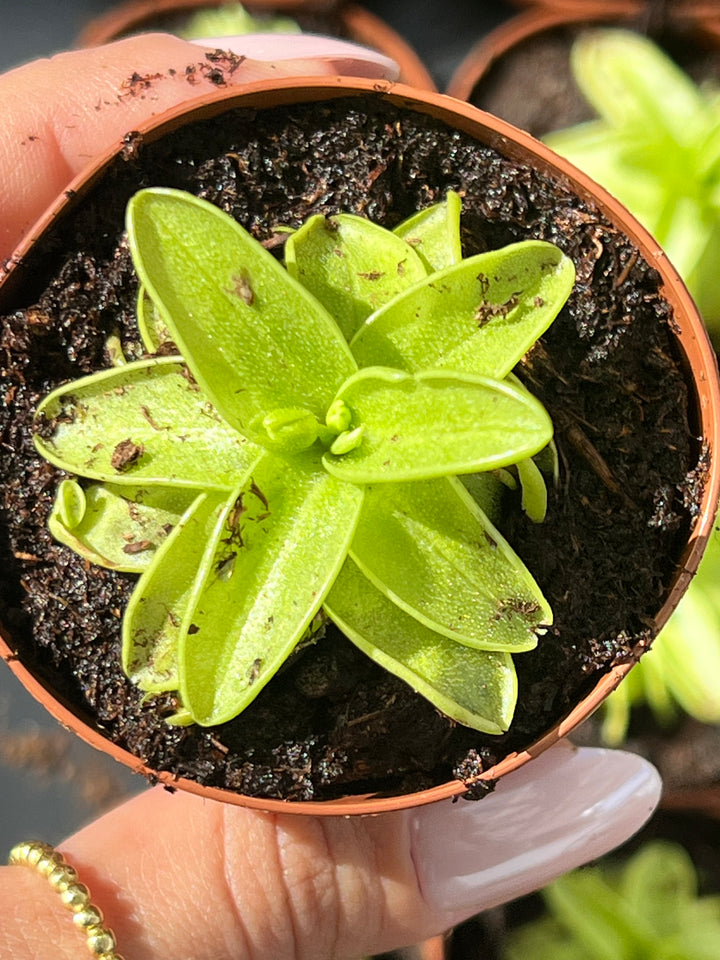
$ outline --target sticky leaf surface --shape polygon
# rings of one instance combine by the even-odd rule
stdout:
[[[449,191],[444,201],[420,211],[398,225],[393,232],[407,242],[425,263],[428,272],[438,271],[462,261],[462,247],[460,231],[461,213],[461,200],[459,195],[453,191]]]
[[[431,629],[479,650],[529,651],[537,645],[536,626],[551,622],[550,609],[523,563],[487,519],[457,479],[442,479],[400,484],[382,484],[367,488],[361,519],[352,544],[351,556],[374,585],[406,612]]]
[[[130,247],[139,276],[193,374],[226,421],[237,429],[247,428],[254,418],[278,407],[307,406],[315,415],[323,414],[340,384],[356,367],[343,337],[325,309],[243,228],[215,206],[183,192],[165,189],[139,191],[129,202],[127,220]]]
[[[501,378],[508,373],[548,327],[566,301],[574,282],[574,265],[556,246],[539,241],[527,241],[464,260],[459,264],[434,274],[396,298],[372,315],[352,340],[351,347],[360,366],[384,365],[410,371],[443,368]]]
[[[89,478],[130,485],[155,484],[231,490],[261,451],[224,423],[177,357],[138,361],[76,381],[53,392],[39,404],[37,419],[44,429],[34,437],[36,445],[44,457],[61,468]]]
[[[347,560],[325,602],[325,610],[350,639],[373,660],[406,682],[445,714],[462,724],[487,733],[500,734],[509,727],[517,696],[517,681],[511,657],[504,653],[474,650],[434,633],[401,610],[372,585],[352,561]]]
[[[294,460],[290,468],[268,453],[254,469],[252,478],[232,504],[227,505],[224,523],[216,534],[203,561],[204,573],[185,618],[180,645],[181,697],[195,721],[204,725],[221,723],[235,716],[254,698],[292,651],[320,606],[345,557],[354,532],[363,498],[361,488],[339,482],[322,470],[314,456]]]
[[[226,500],[220,495],[199,494],[157,552],[150,565],[140,578],[131,597],[123,619],[123,643],[122,656],[123,668],[130,679],[143,690],[153,693],[177,690],[179,685],[178,650],[182,623],[200,570],[208,539],[213,537]]]
[[[324,462],[327,470],[340,478],[356,483],[414,480],[502,467],[534,454],[549,442],[553,432],[550,419],[540,404],[526,392],[506,382],[499,382],[480,377],[436,373],[408,374],[384,368],[369,368],[360,371],[346,382],[338,395],[353,412],[353,427],[362,428],[362,438],[358,446],[341,456],[325,455]]]
[[[55,538],[92,563],[108,568],[132,572],[142,572],[151,562],[158,548],[168,535],[169,529],[176,525],[197,494],[192,490],[158,487],[134,488],[105,484],[92,484],[83,491],[84,505],[82,515],[75,524],[67,524],[57,499],[49,520],[49,528]],[[67,488],[67,484],[77,485],[75,481],[65,480],[59,491],[58,500]]]
[[[403,239],[366,219],[353,215],[341,214],[327,219],[321,215],[313,217],[286,241],[285,255],[288,272],[310,290],[335,318],[348,341],[367,317],[398,293],[426,276],[426,268],[419,256]]]

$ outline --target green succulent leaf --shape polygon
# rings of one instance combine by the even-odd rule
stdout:
[[[227,721],[243,710],[278,670],[303,635],[320,606],[346,556],[356,526],[363,498],[363,489],[339,482],[322,470],[318,457],[311,453],[283,463],[269,453],[253,468],[252,477],[235,499],[226,503],[222,520],[209,544],[182,626],[179,651],[181,701],[198,724],[211,725]]]
[[[178,358],[169,357],[138,361],[84,378],[61,387],[43,400],[37,410],[35,443],[40,453],[56,466],[84,477],[136,487],[152,484],[231,490],[260,454],[261,450],[224,423]]]
[[[126,212],[129,244],[139,278],[138,325],[148,359],[126,363],[117,337],[110,344],[122,365],[56,389],[38,407],[35,442],[40,453],[61,469],[99,483],[62,482],[49,523],[55,536],[91,562],[140,574],[123,621],[123,667],[132,681],[149,695],[177,691],[178,707],[169,724],[222,725],[247,707],[319,621],[323,603],[356,644],[459,722],[497,735],[508,728],[518,691],[511,654],[532,648],[552,615],[533,578],[489,520],[501,517],[505,490],[520,487],[528,514],[538,521],[544,512],[545,481],[532,458],[550,444],[553,427],[544,408],[510,372],[560,309],[572,284],[573,266],[555,246],[533,241],[461,262],[459,195],[453,194],[389,231],[352,215],[313,218],[287,239],[287,270],[232,218],[192,195],[165,188],[139,191]],[[381,365],[360,369],[347,341],[360,325],[358,355],[364,364],[375,350]]]
[[[533,649],[537,644],[537,627],[552,622],[551,610],[529,572],[456,478],[442,478],[435,480],[368,486],[361,516],[352,545],[350,555],[370,581],[395,604],[430,629],[476,649],[517,652]]]
[[[420,211],[404,221],[394,228],[393,232],[411,246],[423,261],[429,273],[441,270],[460,262],[462,258],[461,228],[461,197],[455,191],[448,191],[444,201]]]
[[[549,326],[564,304],[573,286],[575,274],[573,263],[554,245],[540,241],[524,241],[498,250],[472,257],[432,275],[397,297],[373,314],[352,340],[351,347],[360,366],[382,365],[415,372],[427,369],[449,369],[503,379]]]
[[[143,346],[147,353],[153,354],[158,352],[161,348],[171,340],[171,335],[165,322],[159,311],[143,286],[141,285],[138,293],[137,308],[137,323]]]
[[[677,844],[662,840],[647,841],[621,866],[612,860],[602,861],[596,866],[572,871],[541,892],[549,913],[510,932],[506,954],[507,960],[524,960],[527,956],[537,960],[714,960],[720,935],[720,898],[716,896],[698,896],[696,870],[686,851]]]
[[[316,297],[336,320],[348,341],[369,315],[400,292],[426,276],[426,267],[414,249],[393,233],[359,216],[341,214],[329,218],[319,215],[312,217],[296,232],[288,238],[284,249],[287,271]]]
[[[657,239],[686,283],[713,335],[717,340],[720,314],[720,292],[716,281],[720,231],[718,216],[720,136],[720,102],[713,88],[697,86],[659,46],[637,32],[606,29],[584,32],[574,44],[571,59],[575,80],[602,118],[545,136],[546,143],[565,156],[616,195]]]
[[[177,690],[179,686],[178,649],[182,624],[203,559],[208,539],[213,537],[225,507],[227,495],[200,493],[155,554],[151,563],[137,583],[124,614],[123,625],[122,665],[127,676],[142,690],[151,693]]]
[[[502,505],[507,488],[497,477],[494,472],[482,472],[462,475],[458,479],[482,512],[493,524],[497,524],[502,516]]]
[[[605,879],[600,870],[591,868],[572,872],[554,883],[542,893],[553,913],[578,941],[585,951],[583,956],[597,960],[632,960],[639,956],[654,957],[658,955],[652,951],[654,940],[651,927],[644,917],[631,909],[624,899]],[[588,904],[592,904],[592,909],[588,909]]]
[[[675,201],[676,193],[663,176],[658,177],[658,168],[639,166],[637,158],[639,153],[647,154],[656,152],[643,136],[642,130],[610,129],[605,121],[593,121],[565,130],[552,132],[543,139],[556,152],[566,157],[630,206],[633,212],[650,231],[657,234],[667,204]]]
[[[714,229],[717,237],[717,215],[714,211],[710,216],[699,201],[692,197],[674,196],[668,203],[659,227],[668,247],[674,251],[673,264],[680,274],[689,283],[694,283],[698,280],[696,275],[712,240]],[[717,246],[712,251],[714,259]]]
[[[657,840],[642,847],[626,864],[621,877],[620,893],[631,907],[642,912],[656,935],[661,937],[670,936],[682,927],[687,904],[695,900],[698,894],[698,884],[697,875],[689,854],[678,844]]]
[[[242,432],[257,418],[276,408],[302,407],[323,416],[341,383],[357,368],[343,336],[331,316],[246,230],[212,204],[180,191],[159,188],[137,192],[128,205],[127,225],[130,248],[138,274],[196,380],[226,422]]]
[[[516,465],[522,489],[522,495],[521,506],[530,519],[535,523],[543,523],[547,512],[547,486],[540,470],[532,458],[527,458]]]
[[[53,524],[57,525],[67,531],[73,531],[81,525],[87,511],[87,498],[83,487],[76,481],[72,479],[63,479],[58,486],[54,503],[49,522],[51,529]]]
[[[175,526],[196,496],[196,492],[192,490],[160,487],[136,488],[106,484],[92,484],[84,489],[75,480],[67,479],[60,484],[49,520],[50,531],[58,542],[63,543],[90,562],[103,567],[130,572],[142,572],[151,562],[159,546],[166,538],[170,529]]]
[[[361,370],[344,383],[338,396],[353,411],[353,427],[363,431],[356,446],[341,456],[325,453],[324,464],[329,473],[352,483],[398,482],[493,469],[511,464],[534,454],[548,443],[552,435],[552,424],[544,408],[527,392],[505,381],[500,382],[477,376],[438,372],[413,374],[377,367]]]
[[[649,654],[654,662],[650,669],[656,668],[661,675],[657,682],[685,712],[703,723],[715,724],[720,722],[720,701],[716,679],[720,670],[720,643],[718,638],[717,609],[703,592],[701,585],[696,591],[684,597],[668,624],[656,639]],[[646,696],[648,692],[646,670],[642,670]]]
[[[229,1],[216,9],[200,9],[190,17],[178,34],[187,39],[201,39],[229,36],[238,36],[253,33],[271,33],[294,34],[302,32],[299,24],[291,18],[282,16],[252,15],[241,3]]]
[[[578,948],[577,944],[569,939],[568,934],[553,917],[539,919],[531,924],[527,924],[512,932],[503,960],[562,960],[591,960],[582,947]]]
[[[511,657],[507,653],[474,650],[433,632],[408,615],[375,588],[348,557],[326,600],[325,610],[334,622],[366,655],[403,680],[445,714],[459,723],[490,734],[500,734],[509,727],[517,696],[517,680]]]

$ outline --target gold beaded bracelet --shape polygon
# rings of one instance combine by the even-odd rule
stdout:
[[[9,865],[24,865],[32,868],[46,878],[54,891],[58,893],[61,901],[66,908],[73,913],[73,920],[77,927],[86,934],[88,950],[96,960],[123,960],[120,954],[115,952],[116,941],[113,932],[103,924],[103,916],[101,911],[91,903],[89,891],[85,885],[79,882],[76,870],[66,862],[63,856],[50,845],[39,841],[23,841],[11,850],[8,860]]]

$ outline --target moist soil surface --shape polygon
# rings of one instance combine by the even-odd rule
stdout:
[[[477,774],[511,751],[522,749],[559,720],[611,665],[630,658],[632,648],[652,638],[652,618],[664,600],[700,497],[706,467],[694,423],[686,423],[687,388],[670,340],[671,308],[658,292],[658,276],[623,236],[569,189],[424,116],[364,97],[257,112],[241,109],[151,143],[129,136],[126,149],[68,219],[56,224],[38,249],[10,274],[24,279],[23,295],[6,293],[0,337],[3,406],[0,439],[3,503],[0,536],[0,618],[19,657],[80,715],[153,768],[259,797],[322,799],[372,791],[395,794]],[[52,540],[45,526],[60,473],[35,455],[31,422],[38,400],[56,385],[108,365],[107,339],[119,334],[128,358],[141,355],[134,318],[137,287],[122,230],[126,202],[139,187],[162,185],[189,190],[221,206],[280,255],[283,237],[276,225],[297,226],[313,213],[355,212],[390,227],[454,189],[463,196],[463,235],[466,256],[530,237],[556,242],[576,263],[577,283],[569,304],[516,372],[546,406],[555,424],[560,478],[550,491],[547,520],[533,526],[510,493],[503,531],[534,574],[554,610],[555,622],[532,652],[516,656],[520,697],[511,730],[501,737],[486,736],[450,722],[405,684],[373,664],[330,624],[320,640],[297,654],[239,718],[218,728],[168,727],[163,720],[178,706],[169,694],[148,704],[124,677],[119,664],[121,615],[135,581],[132,576],[93,567]]]

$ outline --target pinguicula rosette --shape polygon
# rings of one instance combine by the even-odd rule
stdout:
[[[55,537],[94,563],[140,574],[123,620],[123,668],[145,693],[178,692],[176,723],[221,724],[243,711],[301,642],[329,617],[363,652],[407,682],[456,722],[497,734],[510,725],[518,694],[512,655],[532,649],[553,614],[529,571],[496,528],[506,485],[515,486],[531,519],[542,520],[547,488],[534,458],[552,442],[552,424],[546,411],[511,372],[560,311],[574,283],[573,263],[549,242],[528,241],[463,259],[460,238],[461,199],[454,193],[391,231],[355,215],[313,216],[285,242],[285,266],[231,218],[210,204],[183,192],[158,188],[137,192],[128,206],[126,230],[140,282],[139,329],[148,355],[67,384],[46,397],[37,411],[36,444],[43,457],[74,476],[61,482],[50,522]]]

